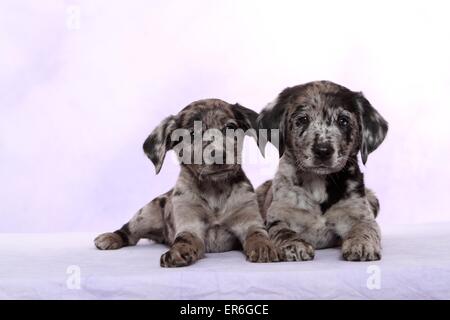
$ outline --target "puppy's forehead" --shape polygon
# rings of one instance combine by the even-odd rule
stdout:
[[[230,120],[235,118],[233,113],[232,106],[228,103],[222,100],[218,99],[205,99],[203,100],[196,101],[190,104],[181,111],[179,115],[179,119],[181,127],[189,127],[193,125],[194,121],[202,121],[207,127],[214,128],[220,128]]]
[[[295,105],[304,105],[316,109],[324,109],[344,107],[352,105],[352,92],[348,89],[344,87],[328,81],[319,81],[308,83],[304,85],[293,87],[291,101]]]

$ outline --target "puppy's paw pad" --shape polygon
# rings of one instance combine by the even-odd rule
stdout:
[[[121,248],[123,245],[123,241],[121,237],[115,233],[104,233],[95,238],[94,242],[96,247],[101,250],[112,250]]]
[[[381,249],[379,244],[363,239],[352,239],[344,241],[342,248],[342,254],[344,259],[348,261],[375,261],[381,259]]]
[[[280,247],[281,256],[283,261],[304,261],[313,260],[315,255],[315,251],[312,245],[307,242],[300,239],[294,239],[296,240],[291,240],[287,242]]]

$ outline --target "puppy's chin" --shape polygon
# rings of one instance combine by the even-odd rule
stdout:
[[[301,170],[305,172],[312,173],[320,175],[325,175],[333,173],[340,171],[340,169],[338,168],[333,168],[321,166],[316,166],[314,167],[302,167]]]
[[[234,172],[230,172],[225,172],[209,174],[206,178],[207,179],[208,179],[211,181],[215,181],[215,182],[228,180],[230,177],[234,175]],[[205,177],[203,178],[204,180],[205,178]]]
[[[229,179],[231,177],[236,174],[238,170],[238,166],[231,166],[226,168],[220,169],[202,169],[199,175],[200,180],[220,181]]]
[[[341,171],[344,167],[345,165],[345,161],[341,161],[341,162],[335,164],[329,165],[319,165],[301,164],[299,165],[299,169],[304,172],[306,172],[321,175],[326,175],[334,173]]]

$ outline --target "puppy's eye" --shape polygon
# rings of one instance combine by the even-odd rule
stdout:
[[[225,127],[225,129],[234,130],[236,130],[238,128],[236,124],[234,123],[228,123]]]
[[[343,128],[347,128],[349,125],[350,124],[349,119],[347,116],[339,116],[338,121],[339,126]]]
[[[301,116],[295,120],[297,121],[295,122],[296,126],[301,126],[305,125],[309,123],[309,118],[306,114],[305,116]]]

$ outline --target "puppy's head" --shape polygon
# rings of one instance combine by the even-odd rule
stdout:
[[[200,179],[206,179],[218,180],[225,179],[239,170],[242,150],[242,141],[245,134],[251,135],[256,139],[256,125],[257,113],[238,104],[233,105],[218,99],[205,99],[191,103],[176,115],[169,116],[149,135],[143,146],[144,151],[155,166],[157,174],[160,170],[167,151],[174,149],[182,166],[185,166]]]
[[[324,174],[340,171],[345,165],[350,157],[356,155],[360,150],[363,163],[366,163],[368,155],[378,147],[384,139],[388,128],[387,122],[383,118],[371,105],[361,93],[351,91],[345,87],[326,81],[317,81],[289,88],[280,93],[276,101],[268,105],[261,113],[258,119],[258,127],[268,129],[279,129],[279,147],[280,157],[287,149],[292,154],[297,166],[300,170]]]

